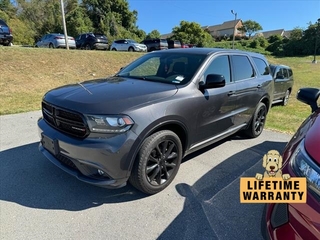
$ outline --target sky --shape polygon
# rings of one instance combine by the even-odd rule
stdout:
[[[203,26],[208,26],[221,24],[226,21],[234,20],[236,16],[231,13],[232,9],[237,15],[237,19],[241,19],[242,21],[251,20],[258,22],[262,27],[264,31],[268,31],[280,29],[291,30],[296,27],[304,29],[308,27],[309,22],[315,23],[320,17],[320,0],[253,0],[249,1],[237,0],[184,0],[128,0],[130,10],[136,10],[138,14],[137,26],[148,34],[153,30],[157,30],[162,34],[170,33],[175,26],[179,26],[181,21],[196,22]]]

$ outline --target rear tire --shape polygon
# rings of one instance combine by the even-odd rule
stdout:
[[[140,149],[134,164],[129,181],[137,189],[147,194],[155,194],[166,188],[174,179],[179,169],[182,157],[182,145],[180,139],[174,132],[167,130],[163,130],[153,134],[145,139]]]
[[[117,49],[116,48],[112,48],[112,51],[117,51]]]
[[[90,44],[86,44],[85,46],[85,50],[91,50],[91,48]]]
[[[286,106],[288,103],[289,98],[290,94],[290,92],[291,91],[287,90],[283,99],[282,104],[284,106]]]
[[[251,138],[255,138],[259,136],[262,132],[265,124],[267,113],[267,108],[265,104],[261,102],[260,102],[257,107],[254,113],[253,117],[249,126],[248,129],[245,130],[245,134],[249,137]]]

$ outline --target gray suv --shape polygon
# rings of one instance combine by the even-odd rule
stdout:
[[[294,82],[293,73],[292,69],[288,66],[282,65],[276,65],[270,64],[270,69],[275,81],[274,88],[274,95],[273,104],[280,103],[284,106],[288,104],[288,101],[291,94]]]
[[[263,130],[268,112],[272,102],[274,83],[269,71],[269,65],[265,57],[259,54],[234,50],[195,48],[175,49],[147,53],[122,69],[112,77],[87,81],[54,89],[44,95],[42,103],[42,116],[38,121],[39,134],[41,139],[39,149],[55,165],[84,182],[103,187],[115,188],[124,186],[128,181],[139,190],[148,194],[154,194],[166,188],[176,176],[182,159],[191,153],[240,131],[253,138],[258,137]]]

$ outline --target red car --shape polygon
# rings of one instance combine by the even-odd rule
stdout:
[[[292,177],[306,177],[308,186],[307,203],[303,204],[268,204],[266,213],[267,229],[269,239],[293,240],[303,239],[307,240],[320,239],[320,107],[317,103],[320,95],[320,89],[310,88],[301,88],[297,95],[297,99],[311,106],[312,113],[303,123],[284,149],[283,158],[284,164],[283,173],[288,173]]]

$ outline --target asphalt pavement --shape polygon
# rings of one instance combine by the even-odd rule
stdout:
[[[254,177],[256,173],[263,173],[262,158],[267,151],[274,149],[281,152],[291,136],[286,134],[265,130],[260,137],[253,139],[246,139],[234,136],[195,153],[185,158],[176,177],[168,188],[154,196],[146,196],[129,185],[120,189],[110,190],[89,185],[81,182],[57,168],[38,151],[39,140],[36,122],[40,115],[40,111],[26,113],[0,116],[0,239],[10,240],[27,239],[122,239],[187,239],[256,240],[263,239],[264,231],[263,204],[241,204],[239,198],[239,177]]]

